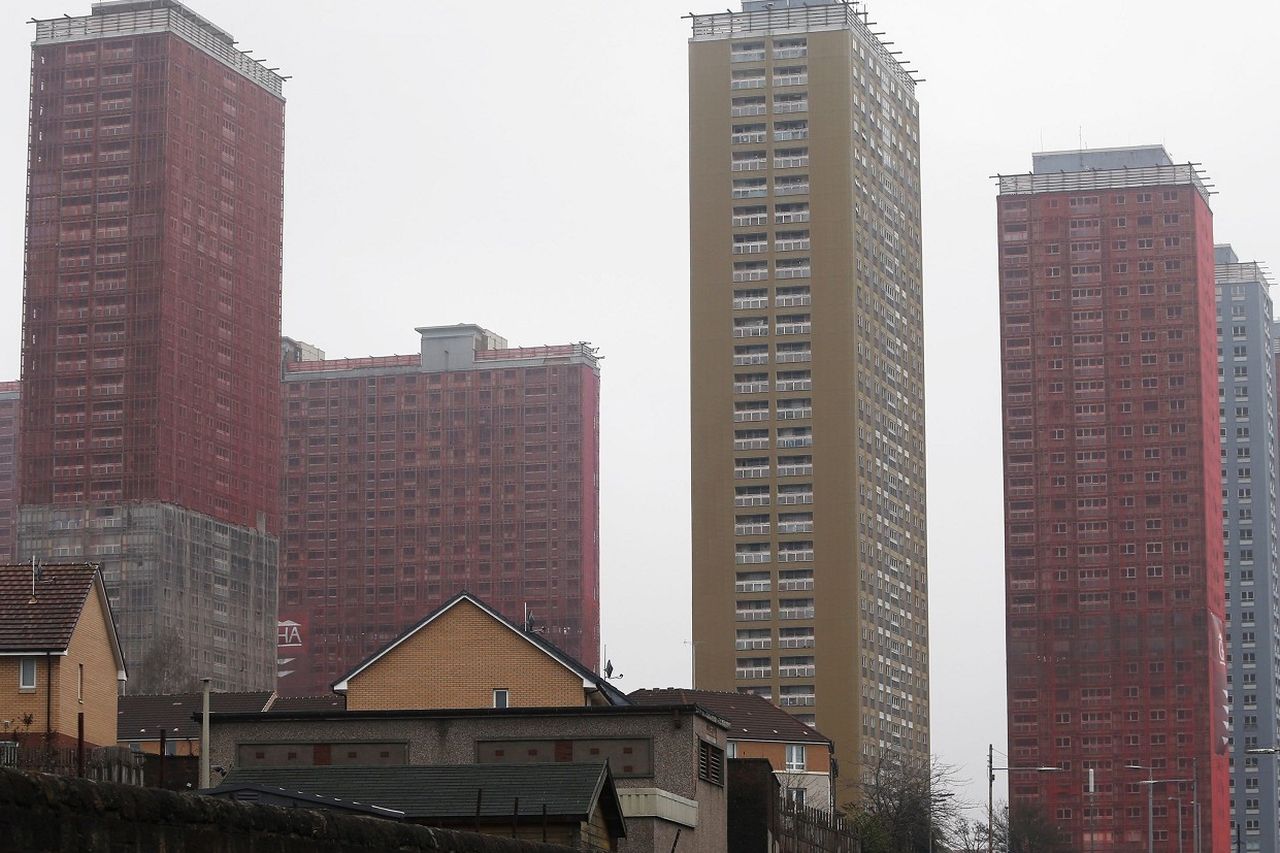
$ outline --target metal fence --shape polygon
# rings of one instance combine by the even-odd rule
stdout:
[[[815,808],[802,806],[784,798],[776,814],[776,824],[773,830],[776,853],[861,853],[861,845],[855,829],[839,816],[831,812]]]
[[[144,760],[142,754],[118,747],[87,748],[83,753],[83,774],[81,772],[79,751],[74,747],[21,746],[13,742],[0,743],[0,767],[48,773],[65,776],[81,776],[90,780],[115,782],[140,786],[144,784]]]

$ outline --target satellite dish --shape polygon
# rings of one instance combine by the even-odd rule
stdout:
[[[604,668],[604,674],[607,679],[611,678],[614,670],[611,660],[608,660]]]

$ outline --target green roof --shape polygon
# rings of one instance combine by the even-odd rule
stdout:
[[[544,808],[548,817],[589,820],[598,801],[617,837],[626,835],[616,791],[607,763],[554,763],[550,764],[403,765],[384,766],[234,767],[220,787],[250,784],[267,786],[403,811],[407,820],[463,821],[476,818],[478,799],[481,819],[511,819],[517,799],[520,818],[541,819]]]

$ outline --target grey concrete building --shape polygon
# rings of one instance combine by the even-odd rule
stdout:
[[[225,771],[241,767],[303,767],[315,765],[422,765],[609,761],[626,820],[627,836],[617,849],[622,853],[724,853],[727,848],[727,808],[724,755],[728,722],[694,705],[543,708],[211,714],[210,764]]]
[[[1272,333],[1272,304],[1269,278],[1257,262],[1241,263],[1229,244],[1215,246],[1220,417],[1224,516],[1224,563],[1227,586],[1227,623],[1229,643],[1231,709],[1233,732],[1230,779],[1232,839],[1241,826],[1245,853],[1269,853],[1278,849],[1277,758],[1245,754],[1245,749],[1275,746],[1280,718],[1280,625],[1276,610],[1280,587],[1280,564],[1277,557],[1277,514],[1276,383]]]

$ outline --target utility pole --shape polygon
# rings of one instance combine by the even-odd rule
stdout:
[[[988,853],[994,853],[993,846],[993,791],[994,781],[993,756],[993,744],[989,744],[987,765],[988,785],[988,823],[987,827],[988,845]]]

